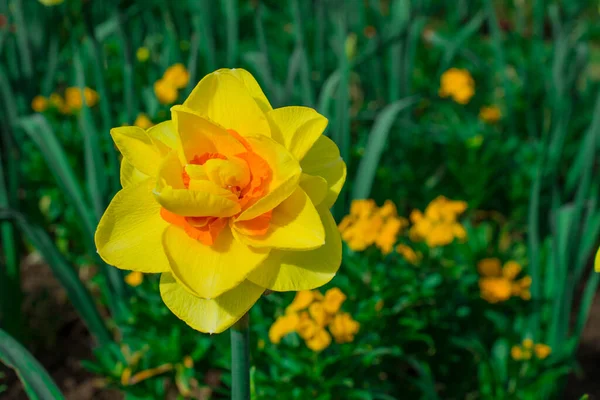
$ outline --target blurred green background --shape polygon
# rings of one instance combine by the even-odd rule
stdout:
[[[0,0],[0,362],[0,397],[43,399],[218,399],[230,397],[229,335],[199,335],[170,313],[159,298],[157,276],[126,275],[100,261],[92,239],[96,224],[119,185],[119,156],[108,132],[113,127],[132,124],[147,127],[170,118],[169,107],[182,102],[202,76],[219,68],[243,67],[254,75],[274,107],[297,105],[311,106],[330,119],[326,134],[336,142],[349,169],[346,186],[333,210],[339,223],[344,218],[359,227],[384,211],[357,199],[372,199],[381,207],[387,199],[396,206],[401,228],[367,233],[341,226],[346,242],[342,268],[326,289],[338,287],[347,297],[342,307],[361,327],[351,339],[314,352],[295,331],[274,342],[268,332],[295,296],[291,293],[266,295],[251,311],[253,396],[258,399],[519,399],[600,398],[600,306],[594,302],[599,275],[591,271],[594,253],[599,244],[600,54],[600,6],[592,0],[452,0],[174,0]],[[420,209],[430,218],[439,196],[466,203],[466,210],[455,217],[450,238],[437,243],[426,234],[417,235]],[[188,78],[177,88],[162,85],[173,70]],[[372,215],[366,219],[354,212],[367,204]],[[516,275],[507,271],[511,261],[520,265]]]

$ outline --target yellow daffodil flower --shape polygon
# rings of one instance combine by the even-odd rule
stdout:
[[[341,242],[340,235],[330,211],[345,181],[346,168],[336,145],[323,134],[328,119],[307,107],[287,107],[273,109],[252,75],[243,69],[221,69],[204,77],[183,104],[171,107],[172,119],[145,130],[138,127],[116,127],[110,132],[123,157],[121,168],[122,189],[113,199],[98,225],[95,241],[100,256],[108,263],[122,269],[151,273],[162,273],[160,287],[162,299],[171,311],[196,330],[213,333],[222,332],[243,316],[265,291],[296,291],[313,289],[331,281],[341,263]]]

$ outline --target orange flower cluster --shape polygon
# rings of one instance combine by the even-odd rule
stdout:
[[[514,345],[511,349],[511,356],[514,360],[518,361],[523,360],[527,360],[531,359],[532,355],[535,354],[536,358],[542,360],[548,357],[552,353],[551,347],[545,344],[541,343],[534,344],[533,340],[528,338],[523,340],[521,345]]]
[[[390,254],[401,230],[408,226],[408,222],[405,218],[397,216],[397,209],[393,202],[387,199],[382,207],[377,207],[375,201],[371,199],[369,200],[354,200],[351,205],[350,214],[345,217],[339,225],[343,240],[347,243],[350,248],[355,251],[362,251],[374,244],[384,254]]]
[[[56,93],[52,93],[48,98],[39,95],[34,97],[31,103],[32,109],[37,112],[42,112],[51,107],[56,109],[63,114],[71,114],[81,109],[84,99],[87,107],[94,107],[98,102],[98,93],[92,89],[87,87],[83,91],[78,87],[68,87],[64,93],[64,98]]]
[[[466,239],[466,231],[462,225],[457,221],[458,216],[464,212],[467,208],[467,203],[463,201],[456,201],[450,200],[443,196],[439,196],[430,202],[423,213],[419,210],[413,210],[410,215],[410,219],[413,224],[408,235],[413,242],[425,241],[429,247],[435,247],[448,245],[456,239],[462,240]]]
[[[502,266],[500,260],[496,258],[488,258],[480,260],[477,266],[480,276],[479,285],[482,298],[490,303],[496,303],[505,301],[514,296],[520,297],[524,300],[529,300],[531,296],[529,289],[531,285],[531,276],[525,276],[517,281],[516,277],[522,272],[522,266],[515,261],[508,261]]]
[[[318,291],[301,291],[297,293],[295,299],[286,309],[286,314],[280,317],[274,322],[269,331],[269,338],[272,343],[278,344],[285,335],[296,331],[300,337],[305,340],[306,346],[317,353],[330,346],[332,334],[337,343],[343,343],[352,342],[361,325],[347,313],[339,311],[346,297],[339,288],[332,288],[326,292],[324,296]],[[326,327],[328,327],[331,335],[327,332]]]

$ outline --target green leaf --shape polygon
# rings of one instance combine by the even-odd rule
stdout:
[[[416,103],[417,97],[408,97],[386,106],[379,114],[370,133],[365,152],[359,165],[355,182],[352,194],[352,199],[364,199],[369,197],[381,156],[387,143],[388,136],[393,124],[399,113]]]
[[[22,383],[25,391],[31,400],[59,400],[64,399],[64,397],[48,373],[32,355],[18,342],[4,331],[0,328],[0,360],[9,367],[14,369]]]

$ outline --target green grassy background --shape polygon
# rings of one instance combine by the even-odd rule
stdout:
[[[132,399],[163,398],[174,385],[205,386],[203,378],[213,368],[223,372],[214,396],[228,396],[228,335],[212,337],[195,334],[168,313],[157,294],[157,282],[150,277],[135,289],[125,286],[122,273],[99,260],[92,241],[95,225],[118,187],[118,156],[109,136],[110,127],[133,123],[139,113],[145,113],[156,123],[169,118],[168,107],[158,103],[151,86],[170,65],[180,62],[190,71],[190,83],[180,94],[180,103],[202,76],[220,67],[244,67],[254,74],[274,106],[304,105],[316,108],[330,120],[326,134],[337,143],[349,169],[349,179],[333,211],[338,220],[347,213],[352,198],[392,199],[404,216],[440,195],[467,201],[469,241],[430,255],[422,268],[414,268],[397,257],[345,249],[343,267],[330,286],[340,286],[349,297],[347,308],[362,324],[357,341],[314,355],[292,336],[280,346],[257,347],[275,318],[291,300],[289,294],[265,297],[252,312],[256,397],[374,399],[405,398],[560,398],[566,376],[577,367],[575,355],[599,278],[590,272],[590,257],[597,246],[600,227],[598,164],[600,141],[600,33],[598,4],[593,1],[439,1],[423,0],[157,1],[73,1],[47,7],[34,0],[0,0],[0,226],[1,230],[0,327],[26,344],[32,338],[27,317],[21,311],[19,260],[34,249],[44,257],[94,338],[95,359],[86,361],[86,367]],[[494,307],[481,301],[477,292],[476,260],[489,255],[518,259],[532,278],[532,301]],[[68,86],[91,87],[99,93],[99,104],[71,115],[33,112],[30,104],[34,96],[61,92]],[[452,67],[468,69],[475,80],[476,94],[466,106],[438,97],[440,74]],[[515,364],[508,355],[511,345],[526,336],[551,345],[554,354],[546,363]],[[126,366],[141,371],[166,363],[179,364],[188,353],[197,361],[193,370],[180,368],[129,387],[119,382]],[[503,116],[496,125],[478,119],[481,106],[498,105]],[[478,209],[502,214],[502,223],[478,220]],[[78,270],[93,263],[99,272],[91,279],[79,280]],[[499,236],[508,231],[513,243],[507,251],[499,248]],[[149,48],[150,58],[143,63],[135,57],[139,47]],[[134,364],[123,346],[142,354]],[[386,301],[382,315],[372,310],[379,299]]]

